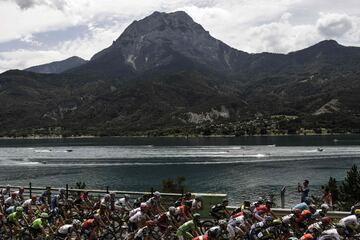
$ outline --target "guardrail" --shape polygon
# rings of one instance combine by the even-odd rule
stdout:
[[[71,194],[76,194],[80,192],[87,192],[91,195],[97,195],[97,197],[101,197],[103,193],[104,194],[111,192],[113,192],[118,195],[122,194],[128,194],[132,199],[136,199],[138,197],[146,195],[152,195],[154,191],[152,188],[149,192],[128,191],[112,190],[110,192],[109,187],[106,187],[106,190],[100,189],[79,189],[69,188],[67,183],[64,189],[65,189],[67,199]],[[207,218],[209,215],[209,211],[212,206],[218,203],[221,203],[224,198],[227,198],[227,194],[207,193],[191,193],[197,196],[201,196],[203,200],[203,210],[199,212],[203,217]],[[29,197],[34,194],[39,195],[47,188],[45,187],[33,187],[31,183],[29,183],[29,186],[10,186],[10,190],[17,190],[21,187],[24,187],[25,191],[24,195]],[[177,199],[184,195],[179,193],[161,193],[161,196],[166,199],[167,199],[169,204],[173,203]],[[349,215],[350,215],[350,212],[338,211],[329,211],[328,216],[334,219],[340,219]],[[272,208],[272,210],[277,217],[282,217],[291,213],[291,209],[279,208]],[[51,187],[51,191],[58,191],[62,188],[56,187]],[[228,206],[228,210],[234,210],[238,207],[232,206]],[[0,185],[0,188],[5,188],[5,185]]]
[[[152,189],[148,192],[128,191],[112,190],[110,191],[109,187],[106,187],[106,190],[100,189],[80,189],[70,188],[68,184],[63,188],[55,187],[51,187],[51,192],[56,191],[57,193],[60,189],[64,189],[66,198],[69,198],[69,196],[83,192],[87,192],[95,197],[101,197],[107,193],[113,192],[117,195],[121,195],[128,194],[132,200],[142,196],[147,195],[153,195],[155,189]],[[193,196],[201,196],[203,200],[203,209],[199,212],[203,217],[208,217],[211,206],[221,202],[225,198],[227,198],[227,194],[215,193],[192,193]],[[46,190],[46,187],[33,187],[31,182],[28,186],[10,186],[9,197],[11,190],[16,191],[21,187],[25,188],[24,196],[30,196],[34,195],[41,196],[42,192]],[[169,206],[175,202],[178,198],[184,195],[180,193],[161,193],[162,197]],[[6,185],[0,185],[0,188],[6,188]]]

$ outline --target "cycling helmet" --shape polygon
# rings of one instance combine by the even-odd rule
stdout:
[[[23,211],[23,207],[17,207],[16,210],[17,213],[22,213]]]
[[[23,193],[25,190],[25,188],[24,187],[20,187],[19,189],[20,190],[18,191]]]
[[[282,224],[282,221],[279,219],[275,219],[272,223],[273,225],[277,225],[278,226]]]
[[[81,221],[77,219],[74,219],[72,222],[72,224],[76,226],[81,225]]]
[[[259,204],[263,204],[264,203],[264,199],[261,197],[259,197],[257,203]]]
[[[154,191],[154,196],[159,197],[161,196],[160,192],[156,191],[155,193]]]
[[[128,194],[124,194],[124,198],[127,199],[131,198],[130,197]]]
[[[357,217],[360,217],[360,209],[356,209],[354,213]]]
[[[59,190],[60,195],[61,194],[65,194],[65,189],[61,188]]]
[[[16,192],[12,192],[11,195],[12,197],[16,197],[17,195],[17,193]]]
[[[185,195],[185,197],[190,198],[191,198],[191,194],[192,196],[191,192],[186,192]]]
[[[168,207],[170,208],[168,209],[170,214],[173,215],[176,213],[176,208],[174,206],[170,206],[172,207]]]
[[[104,199],[109,200],[111,198],[110,194],[105,194],[104,197]]]
[[[144,202],[143,201],[140,205],[140,209],[142,210],[146,210],[147,208],[147,204]]]
[[[223,199],[222,203],[224,204],[228,204],[229,202],[229,200],[227,199]]]
[[[288,240],[297,240],[299,239],[295,237],[292,237],[288,238]]]
[[[194,219],[199,220],[201,216],[200,215],[199,213],[195,213],[193,216]]]
[[[42,213],[41,213],[40,217],[43,218],[49,218],[49,217],[48,213],[44,213],[46,212]]]
[[[306,234],[305,234],[299,239],[302,240],[310,240],[314,239],[313,235],[308,233]]]
[[[329,217],[322,217],[321,220],[322,224],[327,225],[331,223],[332,219]]]
[[[146,221],[146,226],[155,226],[155,222],[151,220],[147,220],[149,221]]]
[[[304,218],[308,218],[311,217],[312,213],[308,210],[303,210],[301,214],[301,216],[306,217]]]
[[[267,200],[266,203],[266,205],[273,205],[273,202],[269,200]]]
[[[321,209],[328,210],[330,209],[329,205],[325,203],[321,205]]]

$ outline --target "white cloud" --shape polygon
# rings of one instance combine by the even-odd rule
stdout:
[[[317,22],[316,27],[320,34],[326,37],[339,37],[343,35],[351,30],[353,26],[353,21],[348,15],[344,14],[338,14],[334,13],[332,14],[321,14],[321,16]]]
[[[169,12],[179,10],[185,10],[195,21],[199,23],[215,37],[238,49],[250,52],[260,52],[265,51],[285,53],[303,48],[327,38],[334,38],[345,45],[360,45],[360,25],[359,14],[360,2],[356,0],[347,0],[343,1],[333,0],[276,0],[272,1],[266,0],[141,0],[134,1],[118,0],[0,0],[0,22],[5,23],[0,25],[0,43],[15,40],[27,41],[31,43],[28,49],[0,52],[0,69],[22,68],[37,64],[44,63],[76,55],[85,58],[89,58],[98,51],[110,45],[133,20],[141,19],[156,10]],[[64,42],[59,41],[57,45],[50,49],[46,49],[46,43],[38,42],[34,36],[38,33],[45,33],[51,31],[61,30],[80,25],[89,27],[88,32],[71,40]],[[38,50],[31,48],[32,44]]]

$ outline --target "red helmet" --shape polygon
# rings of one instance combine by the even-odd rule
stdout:
[[[301,214],[301,216],[305,217],[306,218],[312,217],[310,216],[312,215],[311,211],[307,210],[303,210]]]
[[[314,239],[313,235],[308,233],[306,234],[305,234],[299,239],[302,240],[310,240]]]
[[[322,217],[321,220],[322,224],[327,225],[331,223],[332,219],[329,217]]]

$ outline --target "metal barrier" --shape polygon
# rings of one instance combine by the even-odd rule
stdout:
[[[221,203],[224,198],[227,198],[227,194],[201,193],[191,193],[195,196],[201,196],[203,200],[203,210],[199,212],[203,217],[207,218],[209,215],[209,211],[212,206],[218,203]],[[65,189],[67,198],[71,194],[87,191],[90,194],[94,195],[98,194],[98,198],[104,194],[109,193],[109,188],[106,186],[106,190],[96,189],[76,189],[70,188],[67,184],[64,189]],[[127,191],[111,190],[111,191],[118,195],[123,194],[128,194],[133,199],[141,196],[148,195],[152,195],[154,191],[152,189],[148,192]],[[31,183],[29,183],[29,186],[23,188],[26,190],[24,195],[30,196],[34,194],[39,195],[47,188],[45,187],[33,187]],[[169,205],[175,202],[179,197],[183,196],[183,194],[175,193],[161,193],[162,197],[169,200]],[[350,215],[350,212],[336,211],[329,211],[328,216],[334,219],[340,219],[349,215]],[[276,216],[281,217],[287,215],[291,213],[291,209],[277,208],[273,208],[272,210]],[[21,186],[10,186],[10,190],[18,190]],[[55,188],[51,187],[51,191],[58,191],[62,188]],[[230,210],[234,210],[238,207],[233,206],[229,206],[228,209]],[[6,186],[0,184],[0,188],[5,188]]]
[[[51,191],[55,191],[57,192],[61,189],[65,189],[66,198],[72,195],[76,194],[80,192],[87,192],[95,197],[100,197],[109,192],[113,192],[117,195],[121,195],[128,194],[132,200],[145,195],[152,195],[154,191],[152,188],[150,192],[125,191],[113,190],[109,191],[109,187],[106,187],[106,190],[98,189],[79,189],[69,188],[69,184],[66,184],[65,188],[51,187]],[[218,203],[221,203],[224,198],[227,198],[227,194],[202,193],[192,193],[193,196],[201,196],[203,201],[203,209],[199,212],[202,216],[207,217],[209,216],[210,207]],[[28,186],[10,186],[9,197],[11,190],[16,191],[21,187],[25,188],[24,196],[30,196],[34,195],[41,196],[42,192],[46,190],[46,187],[33,187],[31,182]],[[163,198],[165,203],[170,206],[179,198],[183,196],[183,194],[177,193],[161,193],[162,198]],[[6,188],[6,185],[0,185],[0,188]]]

